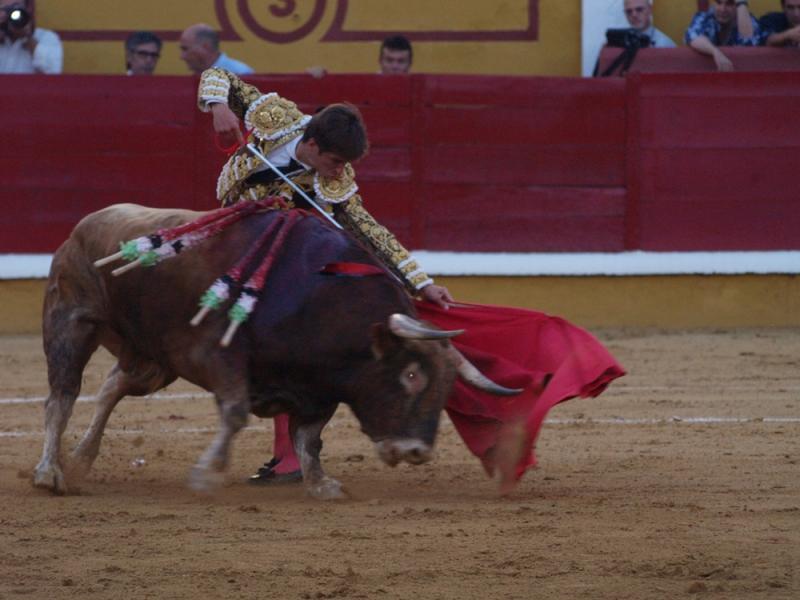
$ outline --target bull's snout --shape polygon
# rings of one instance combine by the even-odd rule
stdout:
[[[376,443],[376,447],[379,456],[387,465],[394,466],[403,461],[416,465],[425,463],[432,459],[433,453],[431,446],[420,440],[416,439],[387,439]]]

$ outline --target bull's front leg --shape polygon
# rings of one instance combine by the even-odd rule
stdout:
[[[224,482],[224,472],[227,468],[232,438],[247,424],[249,413],[249,398],[246,383],[242,381],[237,384],[227,384],[222,392],[217,392],[216,396],[220,415],[220,429],[211,444],[201,456],[197,463],[191,470],[189,481],[190,487],[196,491],[207,492],[212,491]]]
[[[290,420],[290,429],[295,450],[301,464],[304,485],[308,494],[317,499],[324,500],[336,500],[348,498],[340,482],[324,473],[320,460],[320,454],[322,447],[321,432],[336,410],[334,406],[330,412],[318,420],[311,422],[300,422],[293,417]]]

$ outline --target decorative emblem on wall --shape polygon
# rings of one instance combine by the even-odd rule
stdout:
[[[396,23],[395,17],[405,16],[403,2],[385,3],[398,15],[391,15],[364,0],[213,0],[213,10],[218,22],[209,24],[216,27],[223,41],[241,41],[248,37],[247,32],[237,31],[230,16],[234,10],[249,32],[269,43],[284,44],[296,42],[316,33],[322,42],[377,41],[399,30],[412,41],[533,41],[538,38],[538,0],[505,0],[506,13],[514,15],[512,28],[493,21],[492,17],[497,7],[491,3],[476,3],[476,10],[490,11],[486,14],[487,29],[477,29],[455,25],[449,27],[450,19],[438,19],[439,23],[447,22],[448,26],[421,27],[418,20],[399,26],[394,30],[385,28],[387,21]],[[77,30],[63,29],[58,31],[62,39],[70,41],[102,41],[125,40],[132,27],[124,27]],[[166,30],[158,27],[157,12],[153,11],[155,22],[139,26],[153,30],[164,40],[175,41],[180,38],[181,30]],[[330,26],[322,35],[317,31],[325,15],[335,10]],[[447,4],[429,3],[432,14],[448,11]],[[113,14],[113,7],[108,7],[108,14]],[[106,0],[107,4],[114,5],[114,0]]]

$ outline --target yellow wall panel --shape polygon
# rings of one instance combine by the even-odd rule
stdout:
[[[183,28],[204,21],[222,32],[222,50],[249,64],[259,73],[297,73],[313,65],[324,65],[331,73],[375,73],[380,40],[390,33],[403,33],[411,38],[414,48],[414,72],[443,73],[571,76],[579,74],[581,0],[402,0],[246,0],[242,3],[235,0],[105,0],[96,3],[85,0],[37,0],[39,25],[59,31],[65,43],[65,73],[124,74],[123,40],[128,33],[141,28],[158,32],[167,40],[156,73],[170,75],[189,73],[180,59],[177,40]]]
[[[367,29],[376,29],[393,32],[406,30],[413,31],[460,29],[477,31],[511,29],[521,29],[528,17],[529,0],[505,0],[493,2],[472,2],[461,0],[404,0],[400,3],[396,0],[350,0],[346,24],[348,28]]]
[[[38,18],[42,26],[58,30],[87,31],[119,30],[130,31],[139,29],[162,30],[183,30],[188,24],[204,21],[216,26],[217,20],[214,0],[103,0],[96,1],[81,0],[37,0],[36,5]]]
[[[455,297],[461,301],[522,307],[559,315],[581,325],[591,327],[654,327],[670,329],[686,329],[720,327],[800,327],[800,277],[787,275],[768,275],[706,276],[683,275],[678,276],[620,277],[437,277],[437,282],[448,287]],[[0,295],[4,300],[0,321],[0,335],[38,332],[41,328],[41,309],[46,281],[40,280],[0,280]]]

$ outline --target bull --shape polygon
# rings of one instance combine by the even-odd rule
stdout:
[[[190,471],[190,487],[208,491],[222,482],[234,436],[246,425],[250,413],[266,418],[286,411],[290,416],[290,432],[300,460],[306,492],[320,500],[345,497],[340,482],[325,474],[320,462],[321,432],[341,402],[349,406],[385,464],[422,463],[431,459],[440,416],[457,374],[483,389],[498,393],[510,392],[482,376],[453,348],[448,338],[455,335],[416,320],[413,302],[400,284],[389,276],[339,277],[320,274],[325,264],[341,262],[380,265],[376,258],[353,238],[314,217],[301,218],[285,241],[255,311],[226,348],[219,344],[227,323],[224,311],[211,314],[200,327],[188,326],[203,291],[245,252],[279,213],[271,210],[253,214],[192,249],[151,269],[138,268],[117,278],[92,263],[114,252],[119,242],[189,222],[203,214],[187,210],[157,209],[128,204],[112,206],[85,217],[54,255],[43,307],[43,336],[50,390],[45,406],[45,436],[42,456],[34,471],[33,485],[62,494],[88,473],[99,452],[104,429],[115,406],[125,396],[150,395],[180,377],[214,394],[221,423],[215,438]],[[99,345],[118,359],[99,389],[92,421],[64,469],[59,461],[61,439],[81,387],[83,369]]]

